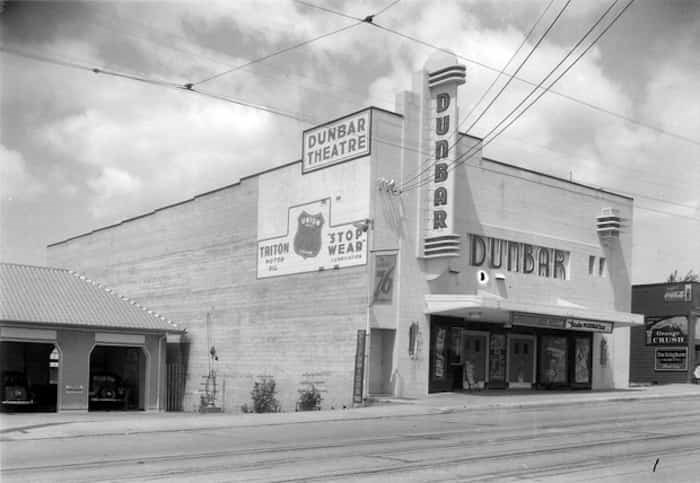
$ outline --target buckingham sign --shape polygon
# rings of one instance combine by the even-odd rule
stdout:
[[[351,222],[337,225],[332,225],[330,197],[320,200],[290,207],[288,211],[288,232],[279,236],[258,241],[257,252],[257,278],[263,278],[307,272],[364,265],[367,261],[367,234],[365,229],[356,227],[360,224]]]
[[[612,333],[613,327],[613,322],[579,319],[566,319],[564,327],[568,329],[591,332]]]
[[[511,325],[534,327],[560,329],[566,329],[578,331],[591,332],[612,333],[614,323],[606,321],[599,321],[586,319],[568,318],[525,313],[518,313],[516,312],[511,315]]]
[[[308,130],[303,133],[302,168],[302,172],[306,173],[370,154],[370,136],[371,110],[366,110]]]

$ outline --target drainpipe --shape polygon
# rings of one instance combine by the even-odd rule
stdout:
[[[157,399],[157,407],[159,411],[164,410],[164,405],[162,399],[162,374],[166,366],[165,361],[163,355],[163,346],[167,339],[167,333],[159,338],[158,347],[158,359],[157,382],[157,389],[156,393]]]

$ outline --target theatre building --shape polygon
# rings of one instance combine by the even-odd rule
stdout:
[[[630,349],[630,380],[634,382],[654,384],[700,382],[700,282],[682,282],[680,283],[665,283],[634,286],[632,290],[632,305],[634,312],[644,314],[644,326],[636,327],[631,330]]]
[[[48,263],[82,272],[187,327],[190,347],[185,407],[195,409],[200,398],[200,380],[213,368],[221,388],[218,404],[231,411],[248,402],[253,383],[264,375],[275,378],[283,410],[294,410],[299,391],[313,384],[322,391],[323,407],[343,407],[377,394],[422,398],[432,392],[482,388],[611,388],[628,386],[629,327],[642,324],[642,317],[630,313],[630,275],[633,199],[486,158],[480,153],[480,140],[459,132],[458,87],[465,83],[466,69],[451,59],[430,59],[414,78],[413,89],[397,95],[394,112],[370,107],[306,130],[301,137],[301,153],[289,153],[292,161],[196,197],[48,246]]]

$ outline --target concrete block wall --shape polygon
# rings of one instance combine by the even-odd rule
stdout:
[[[606,310],[631,311],[631,283],[630,276],[632,237],[631,225],[633,200],[485,159],[481,159],[476,165],[466,167],[467,191],[472,193],[473,205],[464,210],[464,232],[565,250],[570,254],[566,280],[494,269],[470,266],[468,262],[468,239],[465,247],[466,269],[462,283],[475,287],[476,272],[481,269],[491,272],[491,282],[496,271],[506,275],[507,298],[526,302],[556,305],[560,299],[584,306]],[[617,208],[625,223],[618,239],[601,240],[596,231],[596,218],[603,208]],[[598,275],[598,263],[601,257],[606,259],[606,269],[602,276]],[[596,266],[593,274],[588,273],[589,256],[595,256]],[[495,287],[479,287],[501,295]]]
[[[284,410],[294,410],[302,381],[315,381],[323,392],[323,407],[351,405],[356,330],[367,326],[367,271],[365,266],[257,280],[256,276],[258,211],[257,207],[259,178],[251,176],[236,184],[113,226],[48,247],[49,265],[74,269],[186,327],[191,342],[185,404],[187,410],[197,410],[203,377],[209,373],[210,363],[214,364],[220,393],[217,399],[229,411],[238,411],[241,405],[250,402],[249,395],[257,376],[273,376],[277,382],[280,401]],[[219,360],[211,361],[209,351],[211,345],[215,346]]]

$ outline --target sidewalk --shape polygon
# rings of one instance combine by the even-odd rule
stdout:
[[[0,441],[32,439],[68,438],[116,434],[124,434],[215,429],[267,425],[296,424],[310,422],[343,421],[437,414],[456,411],[475,411],[504,408],[530,408],[555,405],[590,404],[605,402],[641,400],[665,398],[700,398],[700,385],[682,384],[660,386],[638,387],[625,390],[609,391],[568,391],[564,392],[536,391],[486,391],[467,394],[449,393],[434,394],[421,399],[388,398],[375,400],[366,407],[338,410],[260,414],[219,413],[205,414],[194,413],[152,412],[28,413],[0,414]]]

